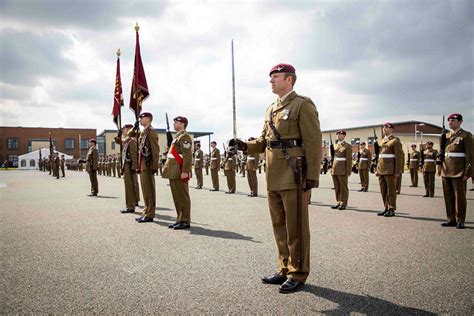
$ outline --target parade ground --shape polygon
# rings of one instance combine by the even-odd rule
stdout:
[[[344,211],[331,209],[334,199],[331,175],[321,175],[320,188],[314,190],[309,210],[311,239],[311,273],[304,288],[296,293],[286,295],[278,293],[278,286],[261,284],[260,277],[275,272],[277,252],[266,201],[264,174],[259,175],[259,198],[248,198],[247,179],[237,176],[237,194],[227,196],[225,178],[220,176],[221,192],[209,192],[210,176],[204,176],[204,190],[194,190],[195,179],[191,180],[192,221],[190,230],[175,231],[166,227],[176,219],[172,197],[166,180],[156,177],[157,214],[153,223],[135,223],[136,214],[121,214],[118,210],[124,207],[123,179],[99,176],[99,197],[87,197],[90,187],[88,173],[70,171],[59,181],[40,171],[0,171],[1,274],[0,314],[51,313],[88,313],[107,314],[116,313],[229,314],[355,314],[388,315],[433,314],[472,315],[474,308],[474,192],[467,191],[468,203],[466,230],[439,226],[446,218],[440,178],[437,178],[435,198],[423,198],[424,187],[409,188],[409,174],[405,173],[396,217],[384,218],[375,215],[383,208],[376,178],[371,174],[369,192],[359,193],[358,174],[349,178],[350,195],[348,208]]]

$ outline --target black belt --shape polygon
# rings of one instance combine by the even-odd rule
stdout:
[[[284,148],[301,147],[302,145],[302,140],[300,139],[283,139],[285,140],[269,141],[267,144],[268,147],[273,148]]]

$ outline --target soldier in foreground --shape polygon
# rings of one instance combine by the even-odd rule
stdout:
[[[383,125],[383,132],[385,136],[380,145],[380,153],[376,169],[376,175],[379,179],[379,185],[385,209],[377,214],[378,216],[391,217],[395,216],[397,192],[396,191],[396,184],[397,180],[401,175],[404,164],[403,160],[404,156],[401,143],[399,139],[393,135],[394,125],[388,122]]]
[[[134,127],[130,123],[123,126],[121,131],[117,137],[115,137],[115,142],[122,145],[122,166],[119,172],[123,175],[125,190],[125,198],[126,208],[119,211],[122,213],[131,213],[135,212],[135,207],[138,203],[139,199],[139,189],[137,172],[138,162],[138,156],[136,139],[128,136],[128,132]]]
[[[229,152],[226,153],[226,157],[224,161],[224,174],[226,177],[227,181],[228,191],[224,192],[227,194],[234,194],[236,190],[236,177],[237,159],[236,155],[229,151]]]
[[[164,166],[163,173],[163,178],[169,179],[170,186],[177,214],[176,222],[167,227],[177,230],[189,229],[191,220],[191,204],[188,184],[190,177],[190,173],[192,166],[192,140],[190,136],[186,131],[188,121],[186,117],[178,116],[173,119],[173,124],[174,128],[177,133],[168,151],[167,159]]]
[[[309,273],[310,261],[310,236],[308,218],[308,205],[307,190],[318,186],[322,143],[318,114],[315,105],[309,98],[297,95],[293,90],[296,79],[295,68],[287,64],[279,64],[270,70],[270,80],[272,92],[278,95],[278,99],[266,110],[265,123],[261,136],[257,139],[246,143],[240,140],[230,140],[230,147],[236,142],[239,150],[245,151],[249,154],[265,153],[267,161],[266,179],[269,208],[279,255],[279,270],[274,275],[263,277],[262,281],[267,284],[280,284],[279,291],[283,293],[295,292],[304,285]]]
[[[63,154],[61,155],[60,164],[60,168],[62,173],[62,177],[65,177],[65,155]]]
[[[335,190],[337,204],[331,207],[333,209],[345,210],[347,206],[349,194],[348,183],[348,179],[351,174],[352,160],[352,146],[345,141],[346,133],[344,130],[341,130],[336,132],[338,143],[335,149],[335,155],[333,164],[331,172]]]
[[[423,165],[421,166],[423,174],[424,185],[425,189],[425,195],[422,197],[434,197],[435,187],[435,181],[436,165],[435,163],[438,156],[438,151],[433,149],[433,142],[429,141],[426,144],[426,149],[422,152],[423,157],[422,162],[423,160]]]
[[[247,178],[250,190],[250,194],[247,196],[252,197],[257,197],[258,195],[258,182],[257,175],[256,171],[257,171],[258,160],[259,154],[253,154],[251,155],[247,155],[246,165],[247,173]],[[256,139],[254,137],[250,137],[247,141],[252,141]]]
[[[90,181],[91,183],[91,193],[87,196],[97,196],[98,192],[97,172],[99,156],[98,151],[96,148],[96,140],[94,139],[90,139],[89,142],[89,150],[87,154],[86,163],[86,170],[89,174]]]
[[[210,161],[211,176],[213,189],[210,189],[210,191],[219,191],[219,182],[218,173],[220,169],[220,152],[215,141],[212,141],[211,144],[211,149],[212,147]]]
[[[449,116],[447,120],[451,131],[446,134],[446,142],[441,144],[440,153],[440,158],[437,172],[438,176],[442,176],[443,193],[448,221],[441,224],[444,227],[455,226],[459,229],[465,229],[464,225],[466,213],[466,193],[467,181],[471,175],[472,163],[472,134],[462,129],[463,118],[461,114],[456,113]]]
[[[60,159],[58,151],[57,153],[56,151],[53,157],[53,168],[54,166],[53,172],[53,176],[57,178],[55,179],[59,179],[60,160]]]
[[[412,152],[410,154],[410,158],[407,162],[409,168],[411,180],[411,184],[410,187],[418,187],[418,175],[419,163],[421,156],[420,152],[416,150],[417,145],[412,143],[411,148]]]
[[[196,143],[195,145],[194,160],[194,168],[196,176],[197,184],[196,189],[202,189],[203,185],[203,176],[202,171],[204,159],[203,150],[202,152],[200,143]]]
[[[372,159],[372,155],[370,151],[366,148],[366,143],[362,141],[360,144],[360,157],[359,162],[357,166],[359,173],[361,188],[358,192],[366,192],[368,191],[369,181],[369,163]]]
[[[155,215],[156,197],[155,182],[154,175],[158,169],[158,164],[160,157],[159,151],[158,136],[151,124],[153,118],[152,114],[148,112],[145,112],[139,115],[140,124],[145,128],[141,131],[139,138],[139,153],[137,173],[140,173],[140,178],[144,201],[144,207],[142,215],[135,220],[139,223],[153,222]],[[136,137],[138,130],[138,126],[136,126],[127,134],[131,137]]]

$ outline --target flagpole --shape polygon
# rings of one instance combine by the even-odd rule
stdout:
[[[233,101],[233,134],[234,142],[236,142],[237,136],[236,117],[236,108],[235,89],[235,78],[234,59],[234,50],[233,39],[231,42],[232,66],[232,89],[233,97],[232,95]]]
[[[135,90],[134,88],[135,94],[135,99],[136,103],[135,114],[136,122],[137,124],[139,120],[138,107],[139,103],[138,96],[138,90],[137,63],[137,55],[135,51],[134,71],[134,80]],[[140,130],[138,126],[138,130],[136,135],[137,141],[137,152],[139,158],[141,156],[139,152],[139,135],[138,131]],[[138,33],[140,28],[138,24],[138,22],[136,22],[135,30],[136,32],[136,46],[138,43]],[[137,166],[140,166],[140,162],[138,162]]]
[[[120,132],[122,127],[121,116],[121,109],[122,105],[120,102],[119,106],[118,121],[118,126],[120,137],[119,150],[120,150],[119,154],[120,162],[120,173],[122,170],[122,151],[123,147],[122,142],[122,136]],[[120,65],[120,59],[121,53],[120,48],[118,48],[116,53],[117,57],[117,62],[119,68]],[[120,78],[121,81],[121,75],[119,72]]]

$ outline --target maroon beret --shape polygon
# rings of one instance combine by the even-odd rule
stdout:
[[[175,117],[173,120],[176,121],[181,122],[187,124],[188,124],[188,121],[186,117],[180,116]]]
[[[454,114],[449,115],[447,119],[447,120],[454,119],[459,120],[457,121],[462,121],[463,119],[462,115],[457,113],[452,113]]]
[[[96,139],[89,139],[89,143],[90,142],[96,143]]]
[[[427,141],[426,144],[434,145],[433,144],[433,142],[431,141]]]
[[[153,115],[151,113],[147,112],[144,112],[140,114],[139,117],[139,118],[148,117],[153,118]]]
[[[394,125],[392,123],[388,122],[386,122],[386,124],[385,122],[383,126],[386,127],[388,127],[393,129],[394,127]]]
[[[366,142],[363,141],[359,144],[362,145],[366,145]]]
[[[340,130],[336,132],[336,135],[341,134],[346,135],[346,131],[342,130]]]
[[[271,69],[269,74],[270,76],[274,73],[290,73],[295,74],[295,69],[292,65],[288,64],[281,63],[275,66]]]
[[[411,144],[411,147],[416,147],[418,145],[414,144]]]
[[[133,125],[131,124],[126,124],[121,128],[133,128]]]

